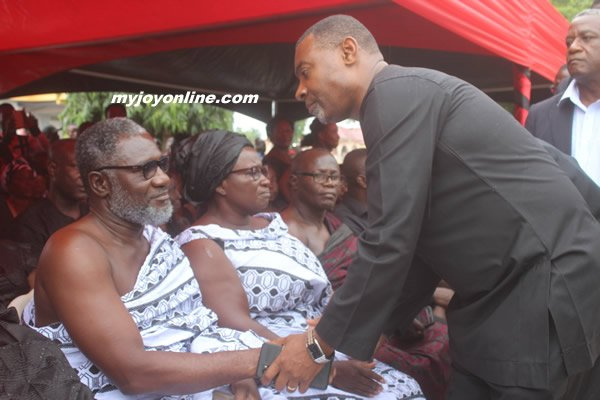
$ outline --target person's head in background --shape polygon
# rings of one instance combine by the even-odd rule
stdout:
[[[61,204],[68,203],[77,203],[86,199],[86,194],[77,165],[75,155],[76,139],[65,139],[56,141],[50,146],[49,156],[48,171],[50,179],[49,195],[52,200],[60,199]]]
[[[0,131],[5,132],[8,130],[8,126],[9,122],[11,122],[13,118],[14,108],[11,104],[7,103],[4,103],[0,104],[0,118],[1,122]]]
[[[254,146],[256,151],[262,159],[263,156],[264,157],[266,150],[266,146],[265,141],[259,138],[256,138],[254,142]]]
[[[283,150],[287,151],[289,148],[292,142],[294,132],[293,125],[290,120],[282,116],[276,116],[268,122],[266,126],[266,130],[268,138],[272,142],[274,149]]]
[[[592,9],[600,9],[600,0],[593,0],[593,1],[590,7]]]
[[[324,149],[309,149],[298,154],[294,159],[291,168],[290,184],[291,206],[295,208],[309,209],[317,213],[333,210],[337,200],[338,194],[338,188],[340,181],[340,171],[337,162],[333,156]]]
[[[366,175],[366,163],[367,153],[366,149],[362,148],[353,150],[346,155],[341,167],[341,173],[344,177],[346,182],[347,190],[346,196],[366,205],[367,200],[366,195],[367,186]]]
[[[330,152],[336,148],[339,142],[338,126],[334,123],[330,123],[324,124],[315,118],[310,126],[311,133],[303,139],[302,145],[312,146],[314,148],[323,148]]]
[[[42,132],[46,137],[49,143],[51,144],[56,141],[60,139],[58,133],[58,129],[51,125],[47,125],[42,131]]]
[[[267,160],[266,164],[264,161],[263,165],[267,168],[269,183],[269,190],[270,194],[269,199],[269,204],[266,210],[268,212],[279,212],[286,208],[288,204],[285,196],[280,194],[280,189],[276,171],[272,164],[271,165]],[[288,197],[289,195],[289,189],[288,191]],[[284,181],[287,182],[287,179]]]
[[[555,78],[550,90],[551,90],[552,94],[556,94],[558,88],[562,81],[569,77],[569,73],[568,69],[567,64],[563,64],[557,71]]]
[[[119,117],[127,117],[127,113],[126,108],[124,104],[116,103],[110,103],[105,109],[105,118],[107,119]]]

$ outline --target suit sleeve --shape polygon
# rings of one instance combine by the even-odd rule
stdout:
[[[363,103],[361,123],[367,147],[367,181],[369,226],[359,239],[358,256],[349,268],[347,277],[341,288],[336,291],[316,329],[320,337],[333,347],[355,358],[365,360],[370,358],[380,335],[394,312],[396,320],[403,320],[402,313],[409,315],[413,310],[402,311],[397,309],[413,258],[429,199],[429,190],[435,145],[449,107],[449,95],[435,84],[425,79],[413,76],[389,79],[375,84],[367,94]]]
[[[598,220],[600,220],[600,188],[580,167],[575,158],[572,157],[565,154],[547,142],[539,140],[540,143],[552,157],[556,161],[558,165],[566,174],[575,186],[584,199],[593,215]]]

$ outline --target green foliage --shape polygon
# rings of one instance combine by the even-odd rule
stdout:
[[[59,114],[59,118],[62,122],[64,127],[73,124],[77,126],[86,121],[97,121],[102,120],[105,106],[109,104],[112,97],[112,93],[106,92],[88,92],[84,93],[74,93],[68,94],[64,110]]]
[[[155,107],[143,104],[136,107],[128,107],[127,111],[129,117],[144,127],[154,136],[161,141],[173,135],[186,133],[194,134],[211,129],[219,129],[232,130],[233,122],[233,112],[221,108],[208,105],[192,104],[168,104],[160,103]],[[111,103],[114,92],[90,92],[88,93],[73,93],[68,95],[65,107],[59,118],[65,127],[71,124],[79,125],[86,121],[97,122],[104,118],[104,108]]]
[[[248,130],[237,130],[236,132],[245,136],[254,144],[256,139],[261,137],[261,133],[255,128],[251,128]]]
[[[304,135],[304,131],[307,119],[296,121],[293,127],[294,129],[294,133],[292,141],[294,143],[299,144],[302,139]]]
[[[575,15],[581,11],[590,7],[592,3],[592,0],[550,0],[554,6],[566,19],[570,21]]]

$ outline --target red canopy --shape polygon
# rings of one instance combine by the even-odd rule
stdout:
[[[101,90],[181,90],[230,91],[258,93],[266,100],[292,100],[295,83],[291,66],[294,43],[306,28],[326,15],[342,12],[357,17],[373,32],[387,60],[404,65],[415,65],[436,68],[458,76],[492,92],[512,87],[512,63],[532,68],[534,84],[547,83],[565,61],[564,37],[569,23],[545,0],[411,0],[379,1],[351,0],[270,0],[260,1],[224,0],[212,2],[181,0],[175,2],[106,0],[99,2],[53,2],[0,0],[2,11],[0,18],[0,97],[54,91]]]

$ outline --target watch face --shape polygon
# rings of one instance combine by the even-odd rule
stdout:
[[[313,359],[316,360],[324,356],[316,344],[312,343],[312,344],[307,345],[307,347]]]

